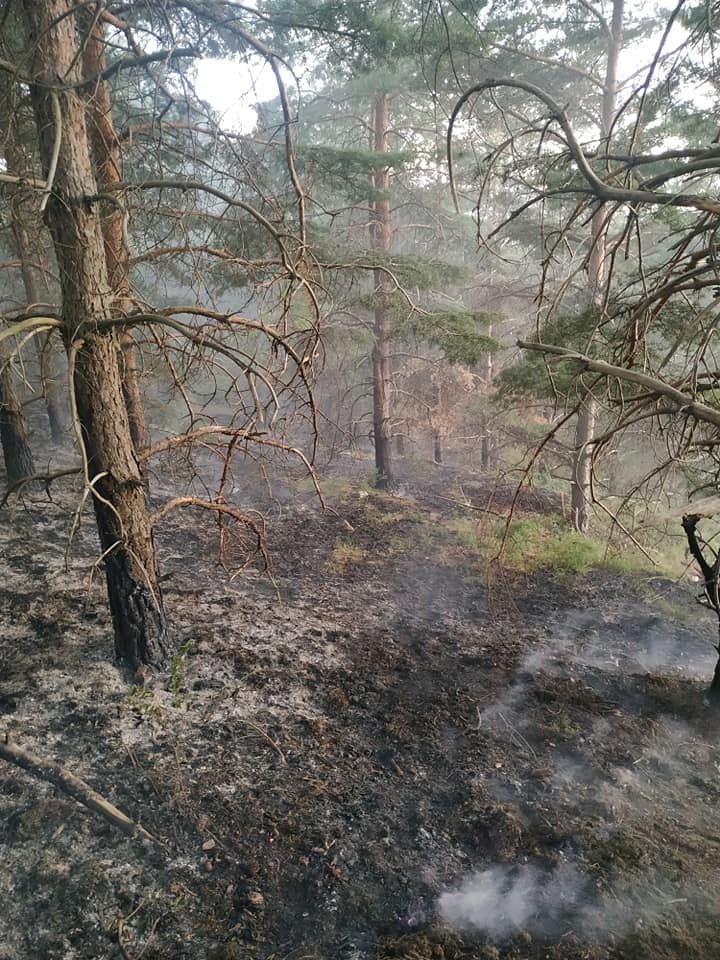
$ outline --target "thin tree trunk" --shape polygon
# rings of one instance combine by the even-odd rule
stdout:
[[[128,413],[123,399],[119,341],[114,327],[102,327],[103,321],[115,319],[117,308],[108,273],[101,219],[94,199],[98,192],[87,125],[87,103],[81,92],[80,37],[76,20],[79,9],[73,0],[22,0],[32,39],[33,84],[31,90],[45,177],[57,148],[57,169],[46,213],[57,257],[62,297],[63,333],[74,361],[73,382],[78,431],[83,442],[105,568],[117,655],[136,668],[143,664],[162,667],[168,659],[168,641],[150,520],[146,506],[141,473],[132,440]],[[62,121],[62,134],[57,145],[56,101]],[[68,85],[58,91],[57,77]]]
[[[122,182],[120,153],[112,119],[112,106],[108,81],[101,80],[94,83],[89,98],[89,131],[96,177],[101,190],[107,185]],[[109,278],[119,311],[129,314],[133,310],[128,273],[128,254],[124,234],[123,211],[117,203],[108,204],[101,219]],[[139,368],[136,345],[130,329],[125,329],[119,333],[123,364],[122,369],[123,392],[128,411],[131,433],[136,450],[141,450],[148,444],[139,379]],[[90,9],[94,21],[88,22],[89,35],[83,47],[83,70],[86,77],[97,77],[106,69],[107,65],[102,22],[94,16],[94,11]]]
[[[376,301],[374,313],[374,344],[372,354],[374,444],[377,475],[376,485],[382,489],[391,488],[394,482],[391,421],[390,320],[385,299],[391,288],[387,277],[381,270],[374,270]],[[389,199],[387,195],[389,188],[389,170],[387,166],[378,166],[371,175],[371,186],[374,192],[370,205],[371,221],[371,237],[373,246],[377,251],[388,252],[392,244],[392,231]],[[372,112],[371,149],[378,154],[388,152],[389,98],[386,93],[378,93],[374,98]]]
[[[435,463],[439,465],[443,463],[442,435],[440,429],[435,428],[433,432],[433,458]]]
[[[51,345],[52,341],[50,334],[42,334],[35,337],[41,383],[51,437],[56,442],[61,441],[64,435],[62,394]],[[41,269],[37,265],[26,222],[18,204],[12,203],[12,228],[18,255],[21,262],[21,270],[28,310],[31,310],[44,300],[41,293],[44,282]]]
[[[715,665],[712,681],[708,691],[708,697],[715,707],[720,706],[720,645],[718,648],[718,658]]]
[[[587,389],[583,394],[576,425],[571,500],[571,521],[575,530],[584,534],[589,530],[589,508],[592,501],[592,446],[597,416],[597,401]],[[600,125],[601,143],[606,145],[615,116],[618,85],[618,65],[623,39],[624,0],[613,0],[612,18],[609,24],[603,20],[601,25],[607,30],[608,38],[606,69]],[[587,269],[592,304],[599,312],[605,305],[604,285],[607,248],[606,208],[601,205],[594,214],[591,224],[591,246]]]
[[[595,431],[596,411],[596,402],[589,392],[584,399],[578,415],[575,436],[576,447],[573,468],[573,478],[571,502],[571,520],[573,528],[578,532],[584,534],[589,530],[589,507],[592,491],[592,440]]]
[[[31,228],[27,225],[35,221],[37,233],[40,225],[34,212],[31,198],[19,188],[13,192],[9,205],[10,223],[16,253],[20,262],[27,306],[30,311],[44,299],[42,292],[46,285],[44,273],[38,264],[42,255],[40,251],[41,243],[33,243],[31,239]],[[7,74],[0,75],[0,96],[5,107],[5,112],[2,118],[2,152],[8,171],[20,177],[33,175],[33,165],[18,130],[19,116],[11,80]],[[51,340],[49,333],[34,337],[38,358],[40,379],[52,440],[59,441],[63,434],[61,393],[54,372],[51,353],[49,347]]]
[[[12,485],[34,474],[35,468],[31,449],[29,444],[27,425],[13,379],[9,356],[4,346],[0,346],[0,442],[2,446],[8,484]]]
[[[495,453],[494,438],[490,426],[490,420],[488,416],[481,416],[479,424],[481,432],[480,441],[480,465],[482,471],[488,471],[494,467]],[[483,355],[480,373],[486,395],[490,391],[494,375],[494,361],[493,354],[489,351]],[[491,324],[488,328],[488,335],[493,336],[493,327]]]
[[[433,459],[436,464],[442,464],[443,460],[442,433],[442,429],[440,425],[442,422],[442,388],[439,379],[439,373],[436,373],[434,385],[434,411],[430,418],[432,431],[433,447]]]

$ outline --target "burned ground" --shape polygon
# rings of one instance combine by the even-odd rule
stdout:
[[[481,504],[449,487],[437,495],[378,496],[352,486],[333,499],[326,514],[302,495],[270,516],[268,535],[279,593],[250,568],[230,580],[218,564],[212,522],[172,516],[159,537],[167,600],[179,653],[168,676],[139,687],[112,662],[112,640],[100,574],[90,576],[95,547],[88,523],[65,562],[66,517],[42,498],[18,508],[3,523],[1,730],[15,742],[65,765],[144,825],[158,843],[127,839],[51,787],[4,764],[0,770],[3,911],[0,915],[0,958],[214,958],[323,958],[337,960],[688,958],[712,956],[718,936],[714,897],[720,870],[718,721],[703,697],[713,664],[713,620],[693,607],[691,592],[660,576],[596,569],[585,575],[501,571],[472,550],[464,519]]]

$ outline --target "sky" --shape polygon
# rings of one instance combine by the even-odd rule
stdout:
[[[255,105],[276,97],[277,88],[272,70],[265,61],[258,60],[251,64],[231,60],[206,58],[198,63],[195,87],[200,97],[208,102],[221,113],[224,127],[242,133],[250,133],[255,125],[256,117]]]

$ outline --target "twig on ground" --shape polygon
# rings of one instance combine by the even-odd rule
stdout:
[[[9,742],[5,739],[0,739],[0,758],[25,770],[33,775],[51,783],[92,811],[98,814],[128,836],[137,836],[155,843],[156,839],[147,831],[128,817],[81,779],[54,762],[42,758]]]
[[[262,729],[262,727],[250,719],[238,717],[237,719],[248,726],[269,743],[279,755],[283,764],[287,763],[285,756],[277,742],[271,738],[267,732]]]

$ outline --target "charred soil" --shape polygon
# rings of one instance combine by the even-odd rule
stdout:
[[[111,629],[89,521],[66,560],[66,514],[39,496],[6,517],[2,526],[0,731],[15,743],[67,767],[146,828],[158,842],[127,838],[46,783],[5,764],[0,765],[1,850],[0,958],[143,960],[261,958],[347,960],[485,958],[648,960],[715,956],[718,937],[715,895],[720,877],[718,718],[703,696],[713,667],[713,621],[693,605],[691,591],[652,574],[513,572],[485,562],[465,522],[483,503],[452,492],[379,496],[352,486],[324,513],[303,496],[271,515],[267,529],[277,588],[250,568],[231,578],[219,563],[212,521],[171,517],[158,540],[177,652],[169,674],[138,686],[112,659]],[[242,556],[243,544],[229,542],[225,565]]]

